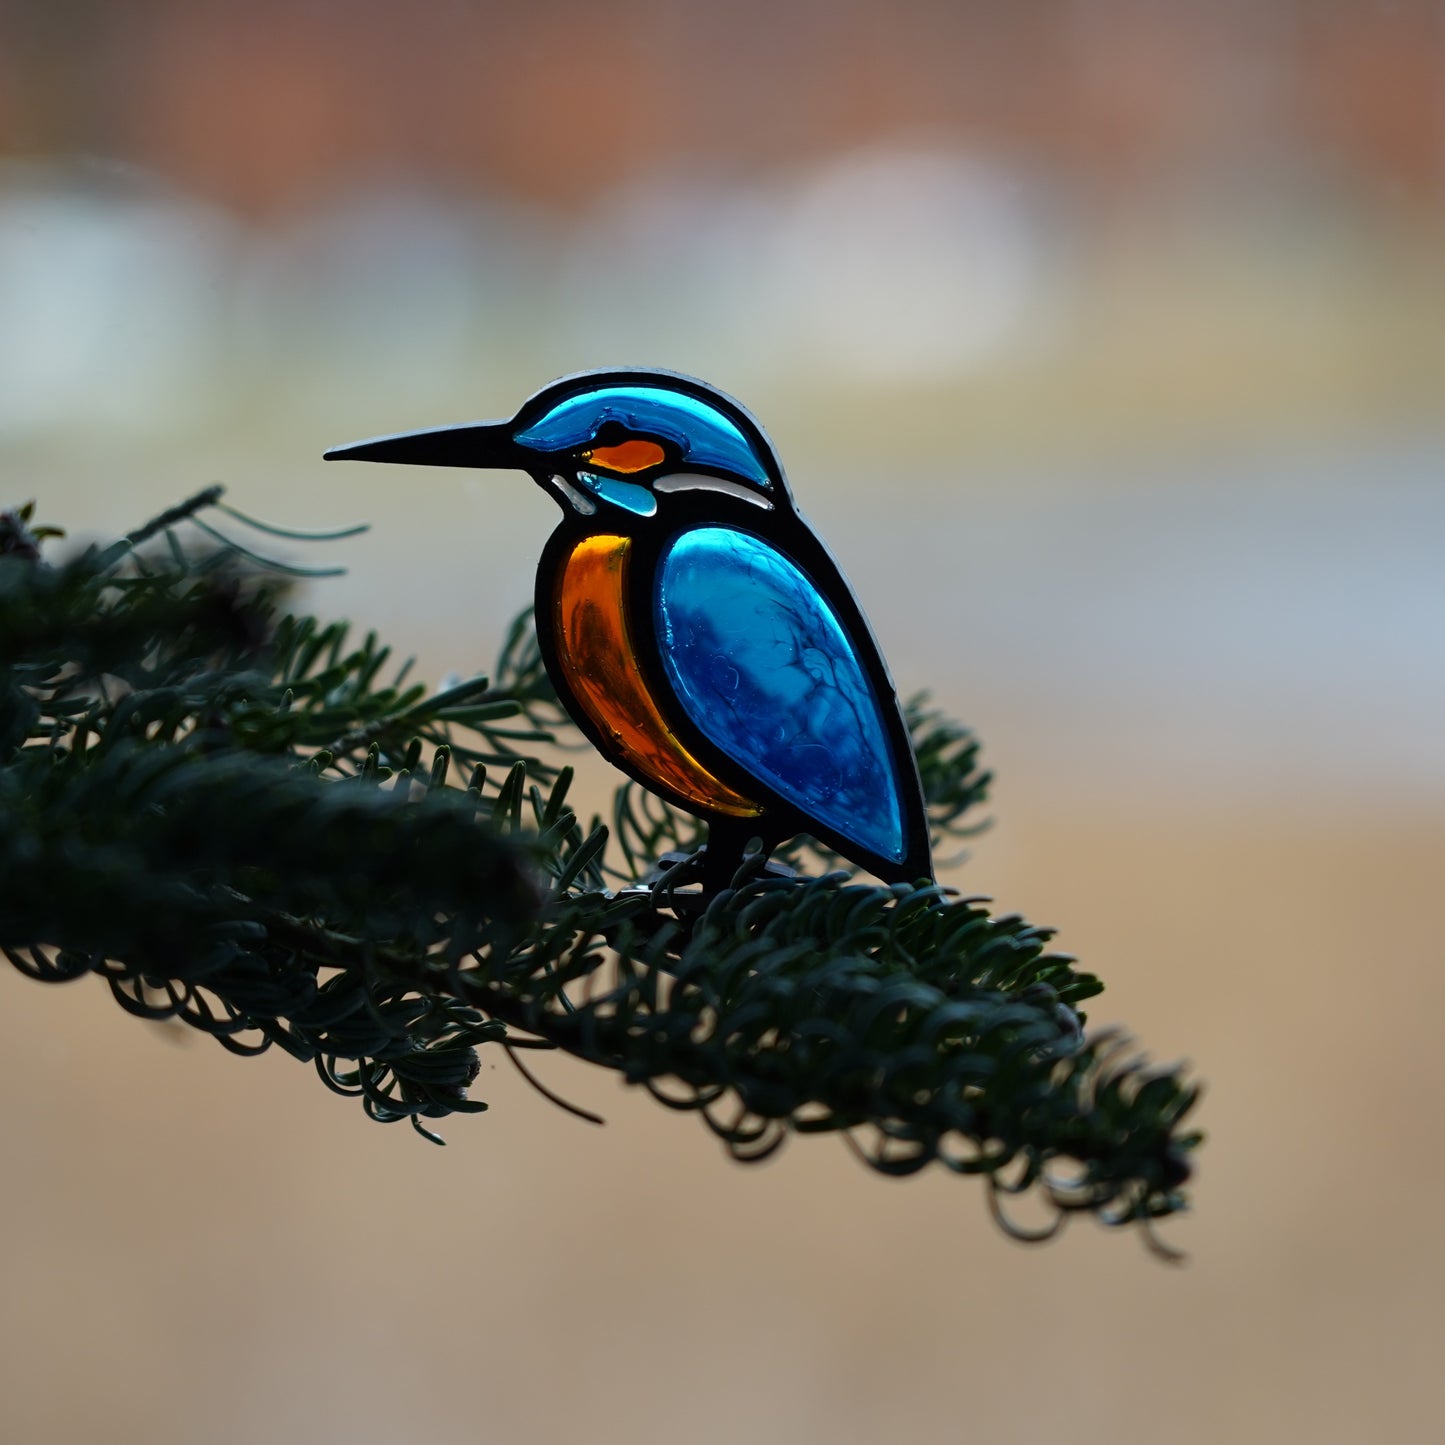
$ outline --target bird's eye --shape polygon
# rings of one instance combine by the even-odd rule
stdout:
[[[590,464],[623,474],[636,473],[661,464],[665,459],[665,451],[657,442],[641,438],[631,438],[613,445],[595,446],[583,452],[583,458]]]

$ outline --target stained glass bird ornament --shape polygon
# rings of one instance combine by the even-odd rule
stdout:
[[[561,507],[562,519],[543,549],[537,573],[535,618],[542,657],[563,706],[596,748],[615,765],[668,802],[707,821],[709,841],[700,854],[704,892],[726,886],[754,838],[767,851],[804,832],[885,881],[916,881],[932,874],[924,800],[904,714],[872,631],[837,563],[797,508],[776,453],[758,422],[736,401],[701,381],[660,369],[591,371],[559,379],[528,399],[514,418],[386,436],[328,450],[326,458],[526,472]]]

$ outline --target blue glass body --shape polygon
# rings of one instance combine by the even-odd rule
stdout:
[[[878,701],[853,644],[827,600],[795,564],[762,539],[731,527],[707,526],[683,532],[662,551],[655,592],[655,623],[664,670],[690,720],[726,756],[770,785],[781,797],[846,838],[886,859],[901,861],[905,853],[901,782]]]
[[[641,433],[671,441],[689,464],[719,469],[748,479],[767,489],[771,483],[761,458],[736,424],[721,412],[700,399],[657,387],[636,385],[599,387],[583,391],[559,404],[514,435],[517,443],[544,453],[582,446],[592,440],[606,420],[616,421],[633,433]]]

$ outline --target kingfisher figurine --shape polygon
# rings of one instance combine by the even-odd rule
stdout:
[[[325,458],[525,471],[561,507],[562,519],[543,549],[536,577],[535,620],[543,661],[565,709],[603,756],[662,798],[708,822],[708,844],[700,851],[704,892],[726,886],[754,838],[768,851],[803,832],[885,881],[914,882],[933,875],[924,799],[905,718],[875,638],[839,567],[794,503],[781,463],[759,423],[738,402],[699,380],[659,369],[591,371],[561,378],[529,398],[513,418],[380,437],[329,450]]]

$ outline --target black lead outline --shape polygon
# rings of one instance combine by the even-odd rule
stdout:
[[[597,516],[583,517],[568,507],[542,550],[535,586],[537,633],[544,664],[569,714],[600,753],[629,776],[670,803],[708,823],[713,878],[724,854],[737,860],[749,839],[759,837],[766,852],[796,834],[807,834],[887,882],[913,882],[933,876],[926,812],[917,765],[897,691],[872,629],[836,559],[800,513],[772,443],[752,414],[730,397],[698,379],[659,369],[585,371],[559,380],[527,400],[511,423],[514,433],[523,430],[562,400],[603,385],[661,385],[712,405],[737,424],[761,456],[773,484],[771,512],[725,493],[702,489],[670,492],[653,517],[642,517],[616,507],[606,519],[606,531],[630,538],[626,583],[627,621],[639,670],[675,736],[715,776],[765,808],[760,818],[737,819],[719,815],[666,789],[636,767],[592,721],[572,691],[556,653],[554,634],[555,600],[563,566],[579,540],[600,530]],[[654,621],[654,580],[664,551],[680,533],[703,526],[727,526],[760,539],[798,567],[832,608],[877,699],[898,775],[904,857],[899,861],[874,853],[812,818],[722,752],[678,708],[665,705],[675,694],[665,674]],[[544,490],[554,468],[538,465],[526,468]],[[729,478],[726,470],[689,464],[692,471]]]

